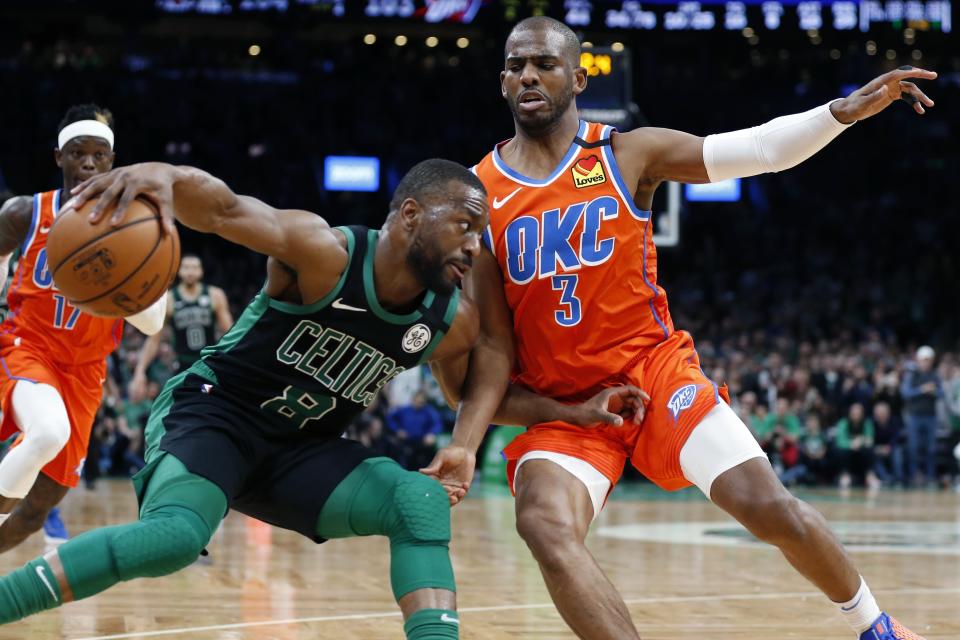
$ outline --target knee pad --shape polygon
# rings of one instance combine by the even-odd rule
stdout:
[[[338,486],[325,505],[318,521],[318,533],[325,537],[347,537],[357,535],[383,535],[389,538],[391,550],[391,586],[397,600],[416,589],[432,588],[456,591],[448,550],[451,535],[449,499],[442,486],[436,481],[419,473],[404,470],[395,462],[386,458],[373,458],[364,461]]]
[[[188,509],[177,507],[170,507],[159,510],[135,525],[120,532],[110,541],[119,579],[126,580],[142,577],[156,577],[170,574],[192,564],[199,556],[212,534],[203,519]]]
[[[429,588],[457,591],[448,550],[451,535],[449,498],[441,485],[433,479],[416,472],[406,471],[393,463],[393,471],[388,471],[391,477],[393,490],[384,492],[381,497],[381,532],[389,538],[391,550],[391,587],[397,600],[415,590]]]
[[[404,475],[397,478],[394,487],[392,505],[387,506],[394,516],[389,522],[389,527],[386,533],[393,541],[395,537],[415,542],[449,543],[451,535],[449,498],[441,485],[435,480],[417,472],[403,471]]]
[[[33,425],[30,430],[24,434],[24,440],[20,446],[28,447],[38,459],[48,462],[57,456],[69,440],[71,431],[69,421],[64,422],[54,419],[48,419]]]

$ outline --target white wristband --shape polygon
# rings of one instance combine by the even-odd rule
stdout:
[[[163,327],[166,318],[167,302],[168,294],[165,292],[160,298],[148,308],[126,318],[127,321],[146,335],[153,335],[159,332]]]
[[[710,135],[705,138],[703,148],[703,158],[710,182],[717,182],[736,177],[747,177],[763,173],[781,171],[799,164],[823,148],[850,125],[840,123],[829,110],[833,101],[806,112],[779,117],[762,125],[742,130]]]

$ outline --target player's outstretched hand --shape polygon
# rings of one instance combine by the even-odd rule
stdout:
[[[645,412],[645,403],[651,399],[646,392],[632,385],[623,385],[604,389],[585,402],[574,407],[571,423],[583,427],[593,427],[603,424],[622,426],[624,420],[629,420],[637,424],[642,422]]]
[[[465,496],[472,482],[476,460],[475,454],[464,447],[451,445],[438,451],[430,464],[419,471],[439,481],[447,493],[450,500],[451,506],[458,504]]]
[[[72,198],[65,204],[64,208],[80,209],[86,202],[97,199],[96,203],[90,212],[89,219],[92,224],[99,222],[115,202],[116,206],[109,222],[113,227],[122,221],[129,205],[135,198],[140,197],[150,202],[160,213],[165,232],[173,232],[175,228],[173,209],[173,187],[175,167],[162,163],[142,163],[120,168],[90,178],[75,187],[71,192]]]
[[[918,114],[925,114],[925,109],[934,106],[934,102],[909,79],[934,80],[938,73],[910,66],[903,66],[897,69],[881,75],[843,99],[833,102],[830,107],[833,114],[839,122],[847,124],[868,118],[882,111],[894,102],[901,99],[911,105]]]

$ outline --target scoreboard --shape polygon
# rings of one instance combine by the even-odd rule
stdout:
[[[621,30],[742,30],[746,28],[772,30],[782,29],[856,31],[867,32],[881,27],[950,33],[952,29],[951,0],[526,0],[153,0],[160,12],[220,15],[294,13],[332,20],[447,22],[467,24],[511,23],[530,15],[548,15],[563,20],[573,28]]]
[[[920,30],[936,30],[947,32],[951,31],[951,3],[947,0],[730,0],[672,1],[666,0],[609,2],[605,3],[587,0],[566,0],[564,20],[571,26],[584,28],[595,27],[614,29],[714,30],[720,29],[741,31],[746,28],[773,30],[784,29],[816,30],[830,28],[840,31],[857,30],[864,32],[885,24],[897,29],[909,27]]]

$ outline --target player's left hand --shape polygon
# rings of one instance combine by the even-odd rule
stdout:
[[[934,80],[938,73],[910,66],[903,66],[878,77],[846,97],[831,104],[830,109],[839,122],[847,124],[868,118],[882,111],[894,102],[901,99],[911,105],[918,114],[925,114],[925,108],[934,107],[934,102],[909,79]]]
[[[173,187],[176,168],[171,165],[156,162],[137,164],[114,169],[104,174],[93,176],[75,187],[71,192],[72,198],[64,205],[64,209],[79,209],[88,201],[98,199],[90,212],[89,219],[92,224],[96,224],[106,215],[106,211],[112,204],[117,203],[109,222],[114,227],[122,221],[129,205],[135,198],[139,197],[147,200],[159,211],[164,231],[171,233],[175,231],[173,207]]]
[[[649,395],[637,387],[630,385],[623,385],[604,389],[585,402],[571,408],[572,414],[566,421],[578,426],[587,427],[593,427],[603,424],[622,426],[625,419],[640,425],[645,414],[645,404],[650,401]]]
[[[447,493],[450,500],[451,507],[458,504],[465,496],[470,487],[473,478],[476,460],[475,454],[462,446],[452,445],[439,450],[431,463],[427,467],[420,469],[420,472],[439,481]]]

